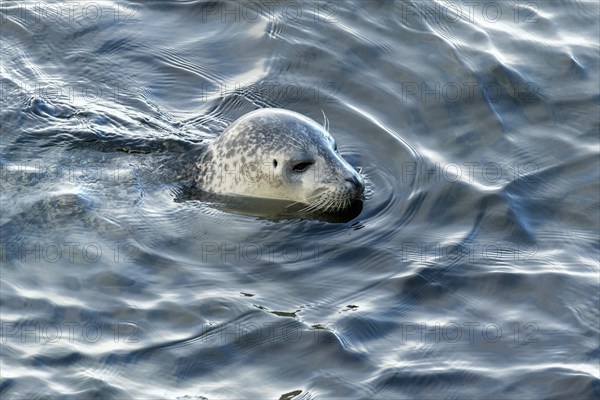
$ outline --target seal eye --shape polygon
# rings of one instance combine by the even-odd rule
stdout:
[[[295,172],[300,173],[304,172],[308,170],[310,166],[314,164],[314,162],[301,162],[293,166],[293,168],[292,168]]]
[[[273,167],[276,168],[277,168],[278,163],[276,159],[274,159],[273,162]]]

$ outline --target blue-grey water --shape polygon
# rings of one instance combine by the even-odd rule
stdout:
[[[370,1],[280,2],[143,1],[47,2],[0,1],[1,31],[1,280],[0,393],[3,399],[463,399],[591,399],[600,397],[599,246],[600,149],[599,6],[598,1]],[[183,175],[199,150],[242,114],[262,107],[283,107],[322,122],[324,113],[343,157],[366,176],[367,190],[361,213],[343,221],[283,214],[243,210],[189,195]]]

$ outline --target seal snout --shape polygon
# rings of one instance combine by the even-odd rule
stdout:
[[[357,197],[361,195],[364,191],[365,188],[364,181],[361,176],[355,173],[349,177],[345,179],[345,183],[346,187],[354,193]]]

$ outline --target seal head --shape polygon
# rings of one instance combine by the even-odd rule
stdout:
[[[214,193],[228,195],[238,195],[283,200],[306,204],[305,210],[311,210],[328,212],[341,210],[349,206],[353,201],[361,198],[364,191],[364,180],[357,171],[339,155],[335,141],[328,131],[314,121],[298,113],[281,109],[260,109],[247,114],[232,123],[215,141],[210,144],[197,164],[199,173],[197,180],[203,190]]]

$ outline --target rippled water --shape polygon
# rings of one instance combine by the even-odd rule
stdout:
[[[1,140],[1,393],[3,398],[327,399],[332,398],[599,398],[599,344],[599,7],[596,1],[467,2],[399,1],[335,2],[81,2],[39,3],[2,1],[1,6],[2,135]],[[343,157],[367,176],[369,194],[359,215],[349,221],[270,215],[258,205],[244,212],[186,195],[186,182],[181,177],[201,147],[242,114],[261,107],[286,107],[321,122],[325,112]]]

